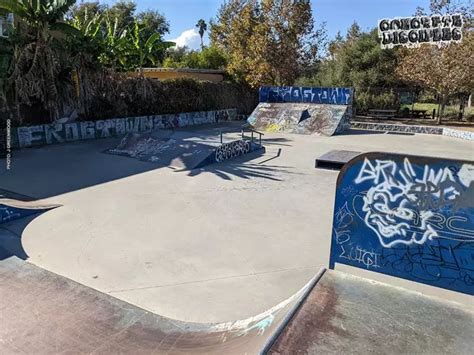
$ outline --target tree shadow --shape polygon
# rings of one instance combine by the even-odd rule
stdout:
[[[296,174],[290,171],[291,167],[285,166],[267,165],[263,165],[258,162],[251,162],[251,161],[264,156],[264,152],[260,151],[254,151],[254,152],[235,158],[223,162],[210,165],[189,171],[187,176],[192,177],[205,173],[211,173],[225,180],[233,180],[233,176],[235,178],[247,179],[258,178],[276,181],[284,181],[279,175],[284,174]]]
[[[361,129],[349,129],[339,133],[338,132],[337,136],[359,135],[382,135],[387,133],[384,131],[367,130]]]
[[[193,170],[196,166],[198,156],[211,151],[211,146],[215,148],[220,142],[220,131],[226,134],[231,133],[238,139],[240,133],[240,123],[205,127],[200,126],[175,130],[176,135],[169,137],[177,140],[172,149],[152,155],[156,156],[153,162],[147,161],[151,157],[134,158],[118,155],[104,154],[104,152],[117,147],[121,142],[122,138],[108,138],[86,141],[71,142],[24,149],[13,152],[11,170],[0,171],[2,182],[1,187],[34,197],[36,199],[43,199],[83,189],[159,169],[166,168],[174,171],[185,169],[189,171],[190,176],[195,176],[204,171],[208,171],[227,179],[231,176],[239,176],[243,178],[258,177],[272,179],[278,179],[276,171],[279,167],[272,168],[267,165],[248,164],[248,161],[260,156],[253,153],[242,158],[234,158],[232,163],[226,162],[222,164],[210,165]],[[291,138],[263,136],[262,140],[263,146],[274,147],[290,145]],[[167,131],[163,130],[156,135],[156,139],[166,138]],[[235,139],[229,135],[224,142],[228,142]],[[244,135],[248,138],[250,132],[246,131]],[[0,165],[5,165],[1,158]]]
[[[277,137],[273,138],[262,138],[262,143],[263,145],[267,144],[271,145],[290,146],[292,145],[290,144],[286,144],[284,143],[291,142],[292,142],[292,140],[287,138],[280,137]]]

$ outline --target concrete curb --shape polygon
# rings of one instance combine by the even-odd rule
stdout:
[[[411,133],[428,134],[441,135],[467,140],[474,141],[474,132],[453,129],[449,128],[441,127],[424,126],[420,125],[405,125],[395,124],[377,123],[369,122],[351,121],[351,128],[381,131]]]

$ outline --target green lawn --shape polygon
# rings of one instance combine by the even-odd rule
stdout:
[[[414,103],[414,109],[423,110],[427,110],[427,113],[431,115],[434,108],[438,112],[438,104],[432,103]],[[446,106],[444,114],[444,117],[457,117],[459,109],[459,105],[452,105],[450,106]],[[464,119],[473,118],[474,116],[474,107],[465,107]],[[405,104],[400,106],[400,110],[404,108],[412,109],[412,104]]]

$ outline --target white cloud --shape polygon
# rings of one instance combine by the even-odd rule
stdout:
[[[186,46],[191,49],[199,49],[200,47],[200,36],[197,29],[190,29],[182,32],[176,39],[172,39],[171,41],[176,43],[176,47],[181,47]]]

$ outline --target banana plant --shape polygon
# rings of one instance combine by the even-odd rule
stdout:
[[[143,29],[135,22],[134,35],[134,43],[135,49],[138,55],[138,68],[141,72],[141,70],[145,64],[150,63],[154,66],[157,66],[159,61],[159,54],[165,52],[169,48],[175,46],[175,43],[170,41],[163,41],[159,33],[154,33],[147,38],[143,38],[141,34]]]
[[[16,40],[13,44],[14,48],[13,65],[9,79],[9,83],[15,92],[16,106],[20,104],[31,104],[31,99],[41,102],[49,112],[52,119],[56,118],[59,114],[58,102],[66,98],[61,96],[64,90],[57,90],[65,83],[60,83],[58,75],[62,70],[58,52],[62,47],[59,43],[66,37],[80,35],[80,31],[63,21],[65,14],[76,0],[0,0],[0,11],[5,11],[14,15],[20,21],[15,30],[17,34]]]
[[[65,15],[70,8],[76,1],[74,0],[0,0],[0,9],[12,13],[19,18],[32,30],[36,32],[36,34],[49,34],[48,32],[53,31],[62,32],[66,34],[77,35],[80,33],[74,27],[68,24],[63,21]]]
[[[104,64],[112,65],[116,68],[124,71],[139,70],[145,65],[150,65],[157,66],[160,56],[164,53],[166,49],[175,45],[173,42],[163,41],[159,33],[154,33],[146,38],[144,35],[144,27],[135,21],[131,26],[119,31],[117,29],[117,21],[112,22],[109,18],[106,22],[107,33],[106,37],[107,51],[103,57]]]

